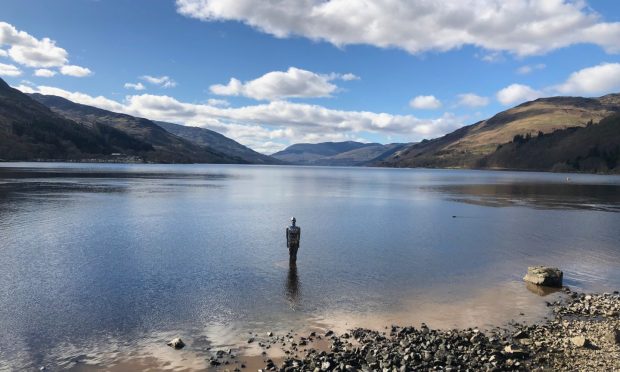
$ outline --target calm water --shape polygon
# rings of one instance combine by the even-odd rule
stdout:
[[[53,369],[108,365],[147,357],[160,368],[203,368],[208,347],[241,346],[248,333],[319,327],[383,326],[391,322],[412,323],[423,321],[442,327],[501,324],[513,318],[538,319],[545,314],[544,298],[526,288],[521,279],[528,265],[547,264],[563,268],[568,286],[584,290],[608,291],[620,289],[620,177],[532,173],[434,170],[188,165],[1,164],[0,170],[0,371],[43,366]],[[303,230],[297,268],[289,268],[284,230],[293,214]],[[189,345],[179,353],[165,346],[164,341],[179,334]]]

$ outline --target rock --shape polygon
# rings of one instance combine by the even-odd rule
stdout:
[[[526,355],[526,353],[524,350],[513,345],[507,345],[506,347],[505,345],[504,351],[505,353],[515,357],[521,357]]]
[[[577,336],[570,338],[571,343],[578,347],[583,347],[587,346],[588,342],[588,341],[585,336],[581,335],[582,336]]]
[[[606,336],[605,338],[610,342],[617,345],[620,345],[620,330],[618,329],[612,329]]]
[[[523,278],[526,282],[541,286],[556,287],[562,287],[563,272],[557,268],[554,268],[542,266],[535,266],[533,267],[528,267],[528,271],[524,278]]]
[[[185,345],[185,343],[179,338],[174,338],[174,339],[167,343],[167,345],[174,348],[175,349],[182,349]]]

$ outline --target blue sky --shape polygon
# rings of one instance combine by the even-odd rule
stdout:
[[[79,102],[154,119],[213,129],[267,154],[293,143],[351,139],[382,142],[403,142],[435,137],[485,118],[524,101],[542,96],[563,95],[598,96],[620,90],[620,2],[552,0],[537,2],[526,1],[466,0],[439,2],[415,1],[356,1],[336,0],[327,5],[320,1],[291,2],[235,0],[71,0],[41,1],[3,0],[0,23],[0,76],[22,91],[60,95]]]

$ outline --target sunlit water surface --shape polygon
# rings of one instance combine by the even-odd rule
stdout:
[[[563,268],[567,285],[582,291],[612,291],[620,288],[620,176],[442,170],[194,165],[1,164],[0,168],[0,369],[103,367],[142,360],[158,369],[204,369],[210,348],[237,347],[249,354],[256,351],[243,345],[248,333],[329,327],[342,330],[356,326],[379,328],[393,323],[416,324],[423,321],[438,327],[486,326],[516,320],[538,320],[547,314],[544,302],[559,294],[543,297],[520,281],[528,265],[545,264]],[[293,214],[303,230],[297,266],[289,267],[284,230]],[[183,351],[173,351],[164,341],[179,335],[189,344]]]

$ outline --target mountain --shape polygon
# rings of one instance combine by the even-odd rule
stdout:
[[[597,122],[613,113],[620,112],[620,94],[612,94],[598,98],[560,97],[543,98],[524,103],[511,109],[499,113],[491,118],[459,129],[442,137],[430,140],[426,140],[408,147],[375,165],[400,167],[475,168],[484,157],[494,152],[500,144],[508,143],[517,135],[537,135],[539,131],[544,134],[571,127],[584,127],[590,122]]]
[[[603,173],[620,173],[620,114],[614,114],[603,119],[597,124],[591,124],[584,127],[573,127],[555,131],[549,134],[540,133],[535,136],[516,136],[512,142],[499,146],[497,150],[481,159],[478,166],[482,168],[490,168],[550,171]]]
[[[149,162],[168,163],[247,163],[249,162],[235,155],[229,155],[206,146],[201,146],[170,133],[150,120],[113,112],[81,104],[56,96],[36,94],[31,94],[30,97],[49,108],[55,113],[80,124],[85,128],[91,128],[104,126],[115,129],[135,139],[152,145],[152,151],[144,152],[139,154],[143,159]]]
[[[279,152],[272,154],[272,157],[292,164],[305,165],[355,166],[364,165],[368,163],[381,160],[409,144],[392,144],[384,145],[376,143],[363,143],[351,141],[344,142],[327,142],[315,144],[294,144]]]
[[[104,125],[96,124],[88,128],[78,124],[55,113],[48,108],[18,90],[11,87],[0,78],[0,160],[34,160],[43,159],[76,160],[88,158],[104,158],[113,153],[120,152],[134,155],[148,153],[154,151],[153,147],[148,143],[132,137],[123,132]]]
[[[261,154],[217,132],[203,128],[182,125],[164,122],[156,121],[154,123],[171,133],[179,137],[201,146],[206,146],[222,153],[240,158],[249,163],[258,164],[283,164],[284,162],[267,155]]]

